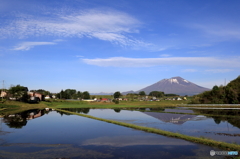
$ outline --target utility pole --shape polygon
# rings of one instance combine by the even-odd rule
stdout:
[[[4,79],[2,85],[2,90],[0,95],[2,98],[1,98],[3,102],[3,97],[4,93],[3,94],[4,90]]]

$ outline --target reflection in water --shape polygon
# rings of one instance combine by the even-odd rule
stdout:
[[[218,141],[222,141],[230,143],[236,143],[240,144],[240,129],[238,128],[239,124],[239,118],[219,116],[207,117],[203,115],[196,115],[178,114],[155,112],[149,112],[152,110],[141,110],[135,111],[123,110],[119,113],[117,113],[113,110],[109,109],[91,109],[88,114],[94,116],[106,119],[115,120],[119,121],[138,125],[143,126],[156,128],[168,131],[181,133],[187,135],[199,137],[204,137],[213,139]]]
[[[106,153],[99,152],[94,150],[77,147],[71,144],[10,144],[7,146],[10,151],[3,150],[2,151],[0,146],[0,158],[8,159],[12,159],[16,158],[21,159],[58,159],[63,158],[61,159],[88,158],[111,158],[114,156],[113,155]],[[13,149],[14,150],[16,151],[14,153]]]
[[[194,111],[193,110],[181,109],[166,109],[163,111],[167,112],[171,112],[180,113],[194,113]]]
[[[239,109],[194,109],[193,111],[196,113],[205,114],[209,114],[214,120],[216,124],[221,124],[219,123],[224,122],[226,121],[231,124],[239,128],[240,128],[240,111]],[[217,115],[222,115],[220,116],[215,116]],[[237,118],[238,116],[239,118]]]
[[[90,108],[63,108],[61,109],[65,110],[77,113],[81,113],[88,114],[90,110]],[[69,115],[70,115],[70,114],[69,113]]]
[[[22,111],[24,112],[8,115],[4,115],[2,121],[11,128],[21,128],[27,124],[27,120],[29,120],[37,118],[42,116],[49,111],[52,111],[48,109],[38,110],[40,109],[30,109],[32,110]]]
[[[164,122],[169,122],[175,124],[181,124],[185,123],[185,122],[190,120],[194,118],[195,116],[196,118],[196,115],[192,115],[176,114],[161,113],[151,112],[142,112],[145,114],[160,120]]]
[[[120,113],[121,109],[115,109],[113,110],[117,113]]]
[[[96,146],[105,145],[119,147],[129,146],[144,145],[173,145],[177,146],[184,145],[194,145],[196,144],[187,141],[181,140],[178,141],[180,142],[176,142],[178,139],[155,136],[151,136],[139,135],[137,136],[119,136],[109,137],[107,136],[96,138],[91,139],[84,141],[83,145],[94,145]]]
[[[1,142],[0,143],[0,158],[10,159],[15,158],[32,158],[36,159],[41,158],[69,158],[73,159],[82,158],[108,158],[112,159],[119,158],[170,158],[186,158],[209,157],[209,153],[212,149],[217,150],[217,149],[207,146],[197,144],[182,140],[144,132],[100,121],[82,117],[81,116],[60,114],[56,111],[52,111],[47,115],[43,116],[37,120],[33,120],[27,125],[21,129],[14,129],[10,128],[3,123],[3,129],[6,131],[12,131],[12,132],[4,135],[0,135]],[[112,111],[116,117],[116,114],[120,115],[123,111],[116,113],[113,109]],[[143,113],[139,112],[140,114],[144,115]],[[40,112],[36,112],[37,115]]]

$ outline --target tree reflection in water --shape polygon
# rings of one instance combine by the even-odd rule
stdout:
[[[47,109],[42,109],[44,110],[36,109],[30,109],[32,110],[27,110],[20,113],[12,114],[8,115],[4,115],[3,120],[3,122],[11,128],[14,128],[21,129],[22,127],[27,125],[27,121],[33,119],[37,118],[42,116],[52,110],[50,109],[51,110]]]
[[[238,109],[193,109],[194,113],[205,114],[206,114],[210,115],[208,116],[213,118],[216,124],[220,124],[222,121],[226,121],[234,126],[238,127],[239,129],[240,127],[240,116],[239,118],[240,114],[240,110]]]

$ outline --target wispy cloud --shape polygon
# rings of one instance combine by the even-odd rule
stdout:
[[[189,24],[188,27],[199,30],[205,33],[205,36],[207,36],[211,38],[211,39],[216,38],[218,39],[216,40],[221,40],[238,39],[239,41],[240,37],[240,32],[239,25],[233,24],[229,22],[224,21],[224,22],[207,23],[203,24],[196,23],[194,24]],[[203,45],[209,46],[212,44],[205,44]]]
[[[24,42],[22,43],[21,43],[13,48],[13,50],[20,51],[25,51],[29,50],[34,47],[36,46],[47,45],[54,45],[57,43],[53,42]]]
[[[81,37],[96,38],[102,40],[107,41],[121,45],[134,47],[139,47],[141,46],[148,47],[151,45],[140,40],[135,39],[127,34],[138,33],[139,31],[138,29],[141,23],[135,18],[127,14],[121,12],[113,11],[89,10],[81,12],[74,12],[70,14],[59,14],[51,15],[51,17],[44,16],[42,17],[34,17],[27,15],[22,15],[18,17],[11,21],[5,21],[4,24],[8,24],[0,28],[0,36],[3,38],[15,37],[20,38],[26,38],[34,36],[44,36],[67,37],[76,37],[83,38]]]
[[[240,68],[240,62],[239,64],[240,57],[225,59],[221,59],[213,57],[178,57],[158,58],[136,58],[116,57],[112,57],[110,58],[102,59],[104,58],[87,59],[82,59],[83,62],[90,65],[93,65],[105,67],[112,67],[110,66],[117,67],[141,67],[162,66],[179,66],[177,65],[186,66],[192,66],[213,67],[225,67],[227,66],[231,68]]]

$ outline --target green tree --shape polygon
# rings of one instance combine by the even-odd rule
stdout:
[[[36,92],[46,96],[47,95],[52,95],[50,92],[43,89],[39,89],[37,90],[30,90],[30,92]]]
[[[153,91],[149,93],[149,96],[162,97],[164,96],[164,92],[157,91]]]
[[[114,98],[120,98],[120,96],[122,96],[120,92],[118,91],[113,94]]]
[[[216,84],[212,89],[212,91],[216,92],[220,89],[219,88]]]
[[[77,98],[82,99],[82,92],[78,91],[77,92]]]
[[[146,95],[145,91],[140,91],[139,94],[141,96],[145,96]]]
[[[67,93],[68,99],[73,99],[75,94],[78,92],[74,89],[66,89],[65,91],[66,95]]]
[[[82,94],[82,98],[85,99],[90,99],[90,95],[88,91],[84,91]]]
[[[214,86],[211,91],[206,91],[200,94],[193,97],[191,103],[196,104],[200,103],[201,104],[239,104],[240,102],[240,77],[239,77],[234,80],[233,80],[226,86]]]
[[[57,94],[57,96],[60,100],[61,99],[65,98],[65,93],[62,89],[60,92],[60,93]]]
[[[26,101],[28,100],[28,96],[27,94],[28,88],[20,85],[16,85],[18,86],[11,86],[9,90],[8,91],[9,94],[14,98],[16,98],[16,100]]]

